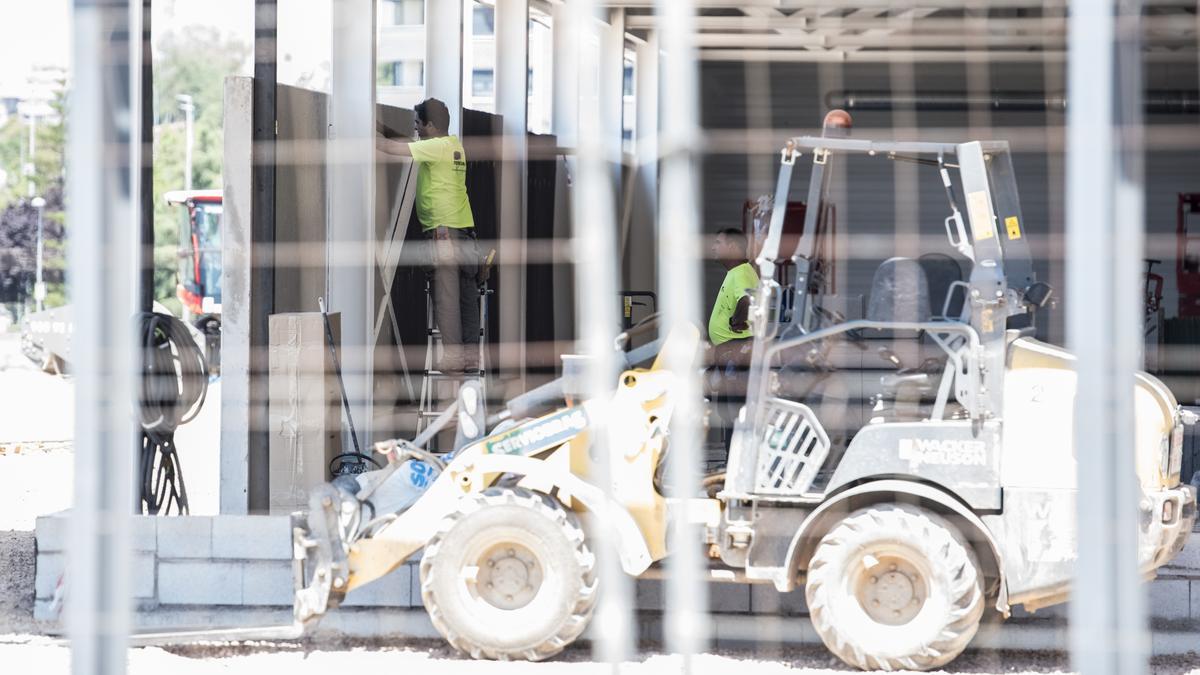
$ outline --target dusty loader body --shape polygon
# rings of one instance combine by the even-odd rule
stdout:
[[[547,659],[580,635],[593,611],[598,588],[592,539],[578,516],[582,511],[611,524],[622,568],[632,576],[647,574],[667,553],[666,525],[680,513],[703,526],[712,566],[741,582],[771,584],[782,593],[804,586],[814,627],[831,651],[858,668],[931,669],[948,663],[969,644],[984,614],[1020,604],[1033,609],[1066,600],[1076,558],[1076,463],[1090,460],[1073,438],[1076,379],[1071,354],[1036,339],[1036,317],[1051,295],[1033,273],[1007,143],[881,143],[837,137],[833,128],[825,136],[793,138],[784,149],[775,203],[786,204],[792,168],[801,156],[812,156],[805,229],[794,252],[779,252],[783,213],[774,213],[757,262],[763,282],[752,303],[755,339],[744,406],[737,421],[727,469],[716,497],[665,497],[654,478],[668,454],[673,403],[696,392],[682,391],[659,358],[644,368],[657,346],[634,350],[607,406],[576,399],[562,382],[512,401],[505,412],[488,420],[472,395],[460,399],[441,421],[459,420],[460,447],[447,459],[421,452],[421,439],[378,444],[390,457],[388,468],[318,490],[296,528],[297,624],[315,622],[350,590],[385,575],[419,550],[422,598],[435,625],[451,644],[477,658]],[[880,265],[862,315],[847,317],[846,304],[826,292],[821,237],[831,213],[828,166],[846,155],[869,161],[914,160],[939,176],[948,196],[947,251],[932,261],[893,258]],[[1182,425],[1194,422],[1156,378],[1137,374],[1135,467],[1142,498],[1138,556],[1148,577],[1182,548],[1195,520],[1196,492],[1180,483]],[[418,475],[429,487],[401,508],[380,508],[392,483]],[[684,325],[664,338],[661,351],[698,349],[698,332]],[[611,485],[599,483],[590,435],[605,432]],[[793,262],[794,278],[780,284],[774,271],[778,262]]]

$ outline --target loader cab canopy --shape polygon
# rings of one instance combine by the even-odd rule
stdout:
[[[763,278],[774,276],[776,264],[794,262],[795,277],[780,280],[782,302],[778,319],[804,333],[829,324],[831,316],[875,316],[879,320],[922,321],[937,317],[957,320],[963,305],[965,286],[978,265],[1015,295],[1009,301],[1022,307],[1007,322],[1014,328],[1032,324],[1032,313],[1023,311],[1025,303],[1041,307],[1049,290],[1034,273],[1009,146],[1005,141],[977,141],[961,143],[878,141],[820,136],[802,136],[789,139],[782,153],[781,173],[773,203],[786,203],[791,187],[791,166],[800,161],[812,163],[806,203],[814,206],[807,209],[803,230],[792,251],[783,249],[783,240],[768,238],[757,260]],[[822,306],[817,299],[836,293],[832,270],[847,261],[830,259],[830,239],[839,225],[845,231],[845,218],[838,224],[838,205],[832,197],[833,165],[851,160],[855,162],[902,162],[918,165],[918,184],[940,184],[947,202],[939,224],[921,221],[922,243],[945,232],[946,246],[923,248],[913,262],[883,260],[862,303],[865,314]],[[857,194],[852,174],[842,191],[852,208],[867,196]],[[912,310],[897,314],[898,307]],[[850,230],[851,239],[861,233]],[[887,229],[887,224],[872,224]]]
[[[774,204],[788,204],[794,166],[802,161],[810,165],[803,231],[783,250],[784,209],[774,210],[757,260],[762,281],[756,298],[757,321],[747,396],[748,411],[802,403],[810,408],[826,434],[831,466],[861,430],[873,424],[892,422],[987,420],[1000,412],[1005,346],[1011,328],[1031,329],[1034,310],[1046,302],[1049,289],[1034,276],[1008,143],[997,141],[954,143],[872,141],[825,136],[791,137],[783,150]],[[907,241],[908,255],[897,255],[889,212],[872,208],[875,195],[856,193],[860,169],[899,162],[912,163],[923,202],[916,241]],[[770,431],[770,421],[760,415],[735,431],[735,445],[742,446]],[[838,288],[835,266],[844,262],[859,264],[852,289]],[[833,195],[844,194],[846,211],[869,232],[846,228]],[[749,490],[749,475],[739,466],[734,469],[736,490]],[[846,252],[828,244],[837,231],[849,234]],[[834,192],[831,182],[844,179],[849,182]],[[845,171],[833,172],[840,161],[850,165]],[[821,472],[813,486],[828,476]]]

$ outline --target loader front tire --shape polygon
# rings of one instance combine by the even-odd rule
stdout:
[[[477,659],[540,661],[558,654],[584,631],[594,609],[597,589],[595,558],[587,546],[578,519],[555,499],[521,488],[492,488],[463,498],[457,511],[446,517],[425,550],[420,566],[422,600],[435,627],[453,647]]]
[[[847,664],[865,670],[927,670],[944,666],[959,655],[975,635],[985,606],[977,558],[956,528],[937,514],[904,503],[866,507],[850,514],[822,538],[807,569],[806,596],[812,623],[828,649]]]

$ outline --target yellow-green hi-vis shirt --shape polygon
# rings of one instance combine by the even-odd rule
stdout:
[[[759,283],[759,278],[753,266],[747,262],[739,265],[728,271],[717,295],[708,324],[709,341],[715,346],[735,339],[746,338],[752,335],[752,330],[736,331],[731,329],[729,323],[736,310],[739,300],[755,290]]]
[[[451,135],[410,142],[409,147],[413,158],[418,167],[416,202],[417,215],[424,231],[438,227],[466,228],[475,226],[465,185],[466,169],[466,156],[462,144],[456,136]]]

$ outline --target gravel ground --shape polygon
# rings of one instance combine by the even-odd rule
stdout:
[[[475,662],[459,658],[441,645],[426,642],[381,649],[369,644],[328,650],[319,646],[301,647],[279,645],[194,647],[186,649],[151,648],[130,650],[128,672],[132,675],[168,673],[183,675],[206,673],[260,675],[267,672],[297,675],[339,672],[394,672],[433,675],[456,673],[563,675],[599,674],[612,672],[606,665],[589,662],[590,652],[578,648],[553,661],[534,664],[520,663]],[[692,673],[759,675],[781,673],[826,674],[851,672],[823,651],[822,649],[786,650],[781,654],[764,654],[747,651],[728,651],[694,657]],[[69,666],[69,650],[42,639],[9,637],[7,643],[0,642],[0,662],[20,666],[36,666],[40,675],[66,674]],[[990,653],[968,656],[956,662],[954,672],[979,673],[1067,673],[1061,655],[1009,655]],[[653,653],[621,665],[620,672],[632,675],[661,675],[684,672],[680,657]]]
[[[234,675],[260,675],[274,673],[327,675],[332,672],[393,672],[435,675],[454,673],[564,675],[586,675],[612,672],[606,666],[592,662],[590,650],[577,644],[552,661],[534,664],[471,661],[462,657],[441,641],[421,640],[400,641],[324,640],[301,643],[242,643],[130,649],[127,671],[132,675],[223,673]],[[853,672],[820,647],[758,648],[721,649],[694,658],[691,673],[770,675],[778,673],[822,675]],[[1071,674],[1066,654],[1049,652],[970,651],[939,673],[968,673],[982,675],[1021,674]],[[39,675],[66,674],[69,670],[69,649],[45,637],[0,634],[0,663],[19,667],[36,665]],[[681,658],[664,653],[654,645],[644,645],[638,657],[622,664],[619,672],[634,675],[657,675],[683,672]],[[1149,671],[1153,675],[1200,675],[1200,654],[1153,659]]]
[[[555,660],[536,664],[467,661],[452,653],[442,642],[414,641],[386,647],[371,643],[291,645],[287,644],[219,645],[167,649],[157,648],[134,649],[129,652],[128,671],[131,675],[170,673],[181,675],[217,673],[256,675],[274,673],[327,675],[332,672],[394,672],[433,675],[456,673],[563,675],[586,675],[612,672],[607,666],[590,662],[590,654],[586,649],[574,648]],[[782,673],[817,675],[852,672],[819,648],[773,651],[725,650],[696,657],[692,663],[692,673],[763,675]],[[993,674],[1049,674],[1070,672],[1065,655],[1053,653],[999,652],[971,652],[956,661],[951,670],[938,672]],[[36,666],[40,675],[53,675],[69,672],[69,650],[42,638],[0,636],[0,662],[17,666]],[[683,672],[681,658],[652,651],[622,665],[619,672],[634,675],[661,675]],[[1181,675],[1200,672],[1195,668],[1196,660],[1179,659],[1153,662],[1151,675]]]
[[[0,633],[26,633],[34,630],[32,615],[34,599],[35,545],[33,533],[18,531],[0,531]]]

